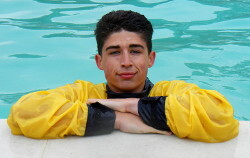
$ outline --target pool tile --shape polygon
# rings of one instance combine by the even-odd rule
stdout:
[[[180,139],[174,136],[168,136],[152,134],[129,134],[116,131],[111,134],[101,136],[87,137],[83,138],[79,137],[68,137],[64,139],[49,140],[43,154],[47,158],[52,158],[56,157],[65,158],[84,157],[95,158],[101,157],[103,158],[122,157],[153,158],[164,158],[168,157],[175,158],[180,157],[191,158],[195,157],[208,158],[212,157],[217,158],[225,157],[230,158],[241,158],[248,154],[246,149],[244,148],[237,153],[238,145],[242,143],[242,137],[238,137],[232,140],[226,142],[220,143],[206,143],[193,141],[185,139]],[[249,123],[244,126],[242,130],[250,129]],[[248,137],[248,140],[244,140],[248,146],[250,141]]]
[[[250,156],[250,121],[240,121],[240,133],[237,138],[237,142],[235,143],[237,143],[234,157],[239,158],[249,158]]]
[[[5,120],[0,120],[0,129],[1,133],[0,138],[0,147],[1,157],[8,158],[16,158],[14,157],[22,158],[26,157],[33,158],[53,158],[57,157],[64,158],[72,158],[79,157],[96,158],[103,157],[101,158],[123,157],[130,158],[134,157],[141,158],[167,158],[165,157],[177,158],[181,157],[190,158],[198,157],[203,158],[219,158],[223,157],[232,158],[248,158],[250,154],[250,121],[240,121],[240,132],[239,136],[229,141],[221,143],[206,143],[193,141],[185,139],[180,139],[173,135],[172,136],[168,136],[152,134],[129,134],[116,131],[108,135],[88,137],[82,137],[72,136],[62,139],[40,140],[31,139],[21,136],[15,136],[11,134]]]
[[[46,145],[47,140],[39,140],[27,138],[23,136],[20,136],[12,135],[10,130],[7,125],[7,123],[5,119],[0,119],[0,129],[1,133],[0,138],[0,152],[1,158],[41,158],[42,156],[43,151]]]

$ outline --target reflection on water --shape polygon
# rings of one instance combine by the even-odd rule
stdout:
[[[242,78],[249,79],[250,77],[250,60],[247,60],[232,66],[217,66],[212,64],[198,63],[185,63],[186,66],[193,70],[192,76],[206,76],[215,78],[218,77],[232,77],[237,76]]]
[[[36,91],[37,91],[39,90],[35,90],[33,91],[25,92],[21,93],[7,94],[0,94],[0,119],[7,118],[8,116],[8,112],[9,114],[10,108],[11,106],[8,105],[13,105],[20,97],[26,94]]]
[[[153,41],[154,43],[155,50],[158,52],[165,51],[177,51],[184,48],[189,48],[201,50],[224,50],[218,46],[220,45],[233,44],[243,46],[249,46],[249,44],[250,40],[248,39],[250,35],[250,31],[246,29],[244,30],[238,31],[222,32],[219,30],[203,30],[191,31],[189,30],[183,31],[183,33],[177,36],[177,35],[171,38],[169,38],[157,39]],[[185,35],[184,37],[182,36]]]
[[[38,58],[47,57],[45,56],[40,55],[28,54],[15,54],[13,55],[8,56],[10,57],[23,58]]]
[[[155,6],[159,4],[165,3],[167,1],[163,0],[157,3],[157,0],[155,2],[152,0],[151,3],[147,3],[143,2],[145,0],[135,0],[131,1],[123,0],[83,0],[85,1],[79,0],[57,0],[53,1],[49,0],[33,0],[42,3],[59,4],[98,4],[107,5],[105,4],[112,5],[117,5],[117,3],[122,4],[128,4],[140,7],[150,7],[150,8]],[[168,0],[168,2],[171,1],[173,0]],[[149,0],[148,2],[150,2]]]
[[[183,48],[190,47],[196,49],[205,49],[207,48],[197,47],[194,45],[204,45],[202,46],[230,44],[245,45],[249,46],[249,35],[250,37],[249,28],[249,14],[250,2],[242,0],[237,1],[229,0],[214,2],[213,0],[207,1],[197,1],[194,4],[199,4],[204,11],[206,11],[207,6],[219,6],[224,9],[214,9],[214,12],[211,11],[207,14],[216,15],[213,19],[208,19],[205,15],[203,19],[195,20],[188,22],[175,22],[178,21],[185,21],[186,14],[184,15],[180,12],[173,13],[173,15],[169,15],[167,9],[165,9],[170,3],[175,6],[181,6],[180,2],[185,2],[181,0],[171,1],[163,1],[155,3],[152,1],[148,1],[144,2],[139,0],[135,1],[128,1],[124,0],[120,1],[108,1],[94,1],[88,0],[84,1],[80,0],[58,0],[54,1],[46,0],[34,0],[37,2],[45,4],[67,4],[71,7],[68,8],[63,5],[55,6],[55,8],[48,8],[50,13],[39,17],[29,18],[16,18],[8,17],[0,19],[0,25],[7,25],[16,26],[24,29],[41,30],[66,30],[62,33],[55,33],[44,35],[43,38],[64,37],[89,38],[95,36],[92,34],[85,35],[78,32],[73,33],[68,31],[93,31],[97,20],[102,15],[107,12],[105,8],[113,9],[117,6],[127,5],[138,11],[142,8],[151,8],[146,11],[160,11],[157,9],[163,7],[166,15],[162,15],[162,20],[159,14],[150,16],[154,13],[147,13],[153,23],[155,29],[162,28],[166,28],[174,32],[174,37],[170,38],[160,38],[154,40],[154,46],[157,52],[182,49]],[[238,20],[240,18],[240,23],[236,21],[226,25],[226,29],[222,27],[216,27],[212,30],[208,30],[214,27],[209,25],[234,19]],[[90,23],[83,23],[87,19],[83,17],[91,17],[91,15],[95,15],[94,21]],[[170,16],[177,16],[177,14],[184,18],[177,20],[179,18],[168,20]],[[77,24],[73,19],[77,16],[78,16],[77,21],[81,24]],[[239,31],[233,25],[237,24],[240,25]],[[231,30],[230,32],[221,32],[221,30]],[[191,13],[188,18],[195,17]],[[197,9],[195,5],[193,6],[193,11]],[[77,5],[75,6],[71,6],[74,4],[81,4],[82,6]],[[203,30],[203,26],[206,26],[205,31]],[[187,4],[191,5],[191,1],[189,1]],[[218,47],[208,49],[219,49]],[[60,20],[54,20],[59,18],[63,18]],[[179,8],[175,8],[172,10],[176,10]],[[32,14],[33,10],[29,12]]]
[[[77,79],[89,80],[97,83],[104,81],[103,75],[94,65],[93,56],[97,51],[94,36],[95,24],[102,15],[112,10],[125,9],[129,9],[140,12],[150,19],[154,27],[153,48],[158,54],[162,63],[155,65],[155,69],[161,77],[155,80],[181,79],[190,82],[198,83],[204,87],[218,90],[227,96],[236,108],[236,117],[245,120],[250,120],[250,114],[244,111],[250,111],[250,97],[247,95],[250,90],[250,22],[249,18],[250,12],[250,0],[222,0],[218,1],[210,0],[133,0],[52,0],[31,0],[25,1],[13,0],[11,1],[0,1],[0,72],[1,76],[0,81],[0,112],[3,106],[8,108],[25,92],[49,87],[52,88],[71,82]],[[170,78],[162,78],[161,74],[162,70],[175,76],[162,76]]]
[[[20,98],[22,96],[29,93],[33,92],[35,91],[30,91],[28,92],[21,93],[7,94],[1,94],[0,96],[0,100],[1,100],[7,104],[14,104],[16,100]]]
[[[85,38],[94,37],[94,35],[93,34],[89,35],[81,35],[71,32],[65,32],[61,33],[58,33],[41,36],[44,38],[48,38],[61,37],[68,37],[81,38]]]

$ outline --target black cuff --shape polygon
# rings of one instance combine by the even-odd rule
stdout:
[[[171,131],[167,124],[167,122],[165,112],[165,102],[166,98],[165,96],[162,96],[158,97],[145,97],[140,99],[138,103],[138,112],[144,123],[156,129],[161,130],[167,131]]]
[[[98,103],[94,103],[89,106],[88,107],[88,117],[86,127],[85,136],[89,136],[105,134],[111,133],[114,129],[115,119],[116,119],[115,112],[111,109],[97,102]]]

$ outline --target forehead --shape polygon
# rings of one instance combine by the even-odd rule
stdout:
[[[146,47],[147,49],[145,40],[142,38],[141,34],[133,32],[130,32],[128,31],[123,30],[118,32],[113,33],[108,37],[104,43],[103,49],[104,49],[110,46],[128,47],[130,46],[128,45],[132,45],[134,44],[138,45],[142,45],[145,49]]]

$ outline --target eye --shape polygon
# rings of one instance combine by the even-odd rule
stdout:
[[[134,54],[140,54],[141,52],[136,50],[132,50],[131,53]]]
[[[112,55],[117,55],[121,52],[117,51],[113,51],[108,54]]]

